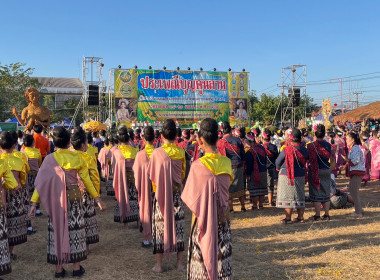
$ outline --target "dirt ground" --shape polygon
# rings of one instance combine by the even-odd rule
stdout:
[[[283,210],[268,206],[263,209],[241,213],[239,205],[235,204],[235,212],[232,216],[233,265],[233,279],[375,279],[380,279],[380,195],[379,182],[371,182],[360,191],[362,202],[365,206],[365,216],[361,219],[352,218],[347,214],[354,212],[352,208],[331,211],[332,221],[312,222],[308,221],[304,224],[281,225],[280,221],[283,217]],[[101,243],[91,245],[88,259],[81,264],[87,270],[82,279],[166,279],[173,280],[186,279],[186,272],[175,271],[175,255],[165,262],[163,275],[150,272],[156,260],[151,249],[145,249],[141,247],[142,236],[135,223],[126,228],[121,224],[113,223],[113,198],[103,195],[103,200],[108,204],[107,212],[97,213]],[[28,237],[28,242],[16,247],[14,253],[18,255],[18,259],[12,263],[13,272],[2,278],[7,280],[14,279],[54,279],[54,266],[46,263],[47,217],[44,216],[33,219],[33,226],[38,230],[37,234]],[[187,240],[189,234],[191,213],[187,210],[185,231]],[[337,178],[338,188],[347,185],[347,179]],[[313,213],[309,202],[305,214],[305,218],[311,217]],[[71,278],[72,265],[66,265],[66,269],[70,274],[65,278]]]

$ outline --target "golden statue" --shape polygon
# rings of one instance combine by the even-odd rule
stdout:
[[[305,119],[301,119],[298,124],[298,129],[302,130],[301,129],[307,128],[307,124]]]
[[[331,114],[332,114],[332,110],[331,101],[327,98],[322,101],[322,114],[325,121],[324,124],[326,129],[332,128],[333,124],[330,120]]]
[[[22,126],[26,126],[24,130],[31,130],[35,124],[40,124],[45,128],[50,125],[52,112],[46,107],[39,104],[40,95],[37,89],[31,86],[30,88],[25,91],[25,96],[28,106],[23,109],[20,118],[16,108],[14,107],[12,111],[15,116]]]

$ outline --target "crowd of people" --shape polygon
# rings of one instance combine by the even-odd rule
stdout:
[[[241,211],[261,211],[265,206],[285,209],[285,216],[280,222],[284,224],[305,223],[304,211],[307,202],[311,201],[315,214],[308,218],[312,221],[331,220],[329,208],[343,208],[349,203],[354,205],[352,216],[360,218],[363,214],[359,192],[360,186],[372,179],[380,179],[380,143],[378,129],[349,129],[343,126],[327,129],[321,124],[301,129],[292,127],[275,130],[268,128],[232,128],[228,122],[219,123],[209,118],[201,122],[199,129],[180,129],[172,119],[166,120],[159,131],[150,126],[133,130],[121,125],[115,132],[85,132],[80,126],[70,131],[62,127],[56,127],[49,133],[40,125],[35,125],[32,131],[2,132],[0,139],[0,176],[3,189],[0,210],[0,276],[11,272],[11,262],[15,260],[14,246],[27,242],[27,236],[37,232],[32,226],[33,218],[42,214],[39,208],[43,208],[48,217],[47,262],[56,265],[55,278],[65,278],[64,264],[73,263],[73,276],[81,277],[86,272],[80,263],[87,258],[90,244],[100,242],[96,216],[96,206],[103,212],[107,208],[101,197],[105,195],[115,197],[114,222],[127,224],[137,222],[142,233],[142,248],[151,248],[157,257],[153,272],[162,273],[162,262],[173,253],[177,253],[177,270],[184,270],[183,253],[187,243],[187,279],[232,279],[231,261],[232,253],[230,219],[238,209],[233,203],[238,198]],[[190,239],[185,241],[185,204],[192,213]],[[349,186],[338,190],[334,178],[342,176],[342,171],[349,177]],[[249,210],[246,206],[247,193],[252,206]],[[101,181],[105,182],[105,193],[101,192]],[[298,215],[292,219],[293,210]]]

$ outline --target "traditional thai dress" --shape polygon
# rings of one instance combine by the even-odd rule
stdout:
[[[206,153],[203,157],[196,161],[192,164],[187,182],[181,197],[184,202],[193,213],[191,231],[189,242],[187,268],[187,279],[207,280],[210,279],[232,279],[231,259],[232,255],[231,232],[228,207],[229,194],[228,190],[233,178],[231,165],[231,161],[226,157],[219,154]]]
[[[148,167],[150,159],[154,149],[154,146],[147,144],[145,148],[137,153],[133,167],[136,188],[138,193],[139,213],[140,220],[143,232],[143,237],[144,241],[152,241],[152,193],[153,193],[151,180],[149,179],[148,172]]]
[[[331,172],[330,168],[331,148],[331,144],[324,140],[318,140],[311,143],[307,146],[309,157],[309,173],[308,171],[309,192],[310,200],[313,202],[320,202],[322,203],[330,201],[330,188]]]
[[[380,140],[378,139],[373,139],[370,141],[371,161],[371,178],[374,179],[380,179]]]
[[[294,209],[301,208],[305,208],[305,168],[308,157],[308,153],[306,148],[300,144],[293,144],[289,143],[280,153],[276,161],[276,169],[279,170],[279,176],[277,189],[276,206],[278,208],[290,208]]]
[[[223,156],[227,156],[231,161],[232,165],[233,178],[234,178],[229,190],[230,195],[230,199],[237,198],[241,197],[245,195],[244,180],[245,180],[243,163],[245,159],[245,154],[244,147],[239,138],[235,137],[230,134],[226,134],[222,139],[217,142],[217,146],[218,150]]]
[[[191,162],[194,156],[194,154],[195,144],[192,144],[191,141],[185,140],[183,141],[178,143],[177,145],[185,151],[186,163],[186,172],[184,182],[185,185],[185,183],[190,170]]]
[[[337,146],[335,144],[331,144],[331,151],[330,164],[330,168],[332,175],[333,173],[335,177],[337,177],[336,160]]]
[[[365,166],[365,174],[362,178],[363,183],[364,182],[367,182],[371,180],[370,176],[371,158],[371,154],[369,149],[369,145],[366,143],[361,143],[363,144],[359,146],[363,154]]]
[[[86,244],[91,244],[98,243],[99,241],[98,226],[96,217],[95,204],[94,200],[85,188],[81,181],[79,186],[83,191],[83,206],[85,226],[86,238]],[[90,179],[97,192],[100,193],[100,179],[99,174],[97,168],[97,162],[91,156],[84,152],[78,150],[74,152],[80,155],[87,166],[89,173]]]
[[[165,144],[153,151],[148,169],[148,174],[151,179],[155,195],[153,204],[152,223],[153,253],[167,253],[184,251],[184,220],[185,216],[183,202],[181,198],[182,188],[182,182],[185,177],[186,167],[185,151],[177,146],[174,144]]]
[[[36,177],[39,170],[39,168],[42,162],[42,157],[40,152],[39,149],[29,147],[25,147],[25,149],[23,149],[23,153],[27,156],[28,163],[30,168],[30,170],[27,175],[27,186],[26,188],[28,193],[27,194],[26,201],[25,199],[26,213],[28,214],[29,213],[30,205],[30,199],[33,193],[35,188],[34,183]],[[27,227],[31,227],[31,222],[29,216],[27,215],[27,223]]]
[[[271,143],[267,142],[263,144],[264,149],[265,147],[266,156],[267,162],[266,160],[267,172],[267,185],[268,193],[274,194],[274,183],[275,179],[278,179],[278,173],[276,170],[275,163],[278,156],[278,151],[277,146]]]
[[[338,137],[338,136],[334,138],[335,142],[336,147],[337,145],[336,158],[336,170],[339,170],[339,168],[345,165],[345,162],[343,158],[341,157],[346,155],[345,148],[346,150],[346,145],[345,141],[342,137]]]
[[[130,222],[138,221],[139,215],[138,194],[136,189],[135,182],[134,174],[132,169],[136,155],[138,150],[128,145],[120,145],[119,149],[115,150],[114,155],[114,169],[113,186],[115,193],[116,200],[114,210],[114,221],[117,222],[129,223]]]
[[[246,174],[249,178],[247,186],[250,193],[250,197],[263,196],[268,195],[267,178],[267,165],[266,152],[264,147],[260,144],[254,144],[247,152],[245,156],[246,162]]]
[[[114,196],[115,194],[115,192],[113,188],[113,178],[114,162],[113,155],[116,149],[117,151],[118,147],[116,145],[111,147],[110,148],[109,153],[107,154],[109,169],[109,173],[108,178],[106,182],[106,192],[108,196]]]
[[[87,258],[86,245],[86,233],[84,215],[82,190],[81,192],[79,185],[81,180],[86,190],[93,198],[100,197],[90,178],[87,165],[79,153],[72,152],[67,149],[62,149],[48,155],[42,164],[35,180],[35,190],[31,200],[34,203],[41,202],[48,214],[48,233],[47,262],[53,264],[73,263],[82,261]]]
[[[110,171],[108,159],[108,154],[110,150],[111,146],[104,146],[100,151],[98,156],[98,160],[100,164],[101,168],[101,178],[103,181],[107,181],[109,177],[109,171]]]
[[[6,190],[6,207],[8,230],[8,236],[9,246],[14,246],[27,242],[27,213],[29,198],[29,193],[26,186],[27,174],[30,169],[26,156],[22,153],[14,150],[12,153],[5,153],[1,154],[1,159],[4,159],[4,162],[12,172],[18,184],[17,188]]]
[[[97,159],[98,157],[99,152],[97,147],[96,147],[92,145],[88,145],[88,148],[86,152],[88,154],[94,158]]]
[[[6,202],[3,196],[4,193],[1,188],[0,193],[0,276],[11,273],[11,261],[8,242],[8,224],[6,218]],[[12,190],[18,187],[18,182],[17,182],[8,166],[4,161],[5,160],[0,159],[0,186],[7,191]]]

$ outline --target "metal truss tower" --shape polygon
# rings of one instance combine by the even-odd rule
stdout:
[[[307,75],[307,69],[306,65],[301,65],[297,64],[282,68],[281,77],[281,124],[283,123],[288,110],[290,109],[291,113],[291,123],[293,128],[296,124],[296,108],[293,103],[295,89],[300,89],[300,95],[306,97]],[[289,91],[288,101],[285,108],[283,110],[283,101],[287,99],[285,99],[285,90]],[[306,117],[307,104],[304,104],[304,112]]]
[[[84,57],[82,63],[82,80],[83,86],[82,107],[83,111],[84,121],[88,121],[91,117],[96,119],[101,122],[103,122],[106,120],[108,113],[106,101],[105,97],[106,87],[106,82],[103,78],[103,66],[104,68],[103,58],[97,57]],[[89,85],[94,85],[99,87],[99,106],[88,106],[89,90]],[[90,111],[90,107],[96,108]]]

